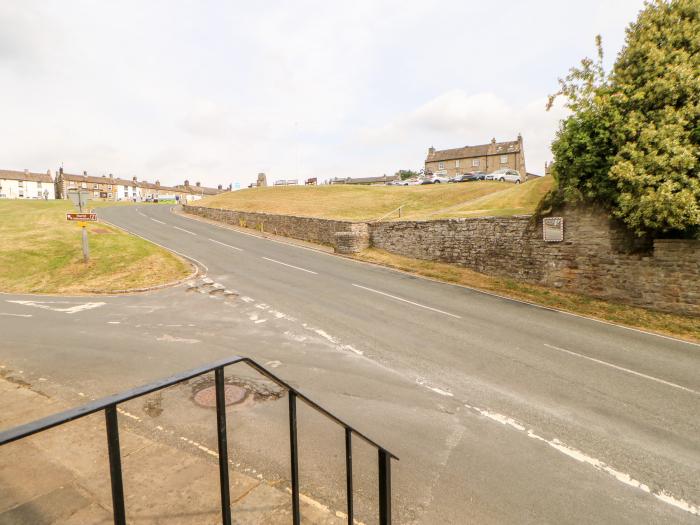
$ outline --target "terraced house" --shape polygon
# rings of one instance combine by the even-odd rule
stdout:
[[[55,190],[53,181],[50,170],[45,173],[32,173],[25,169],[24,171],[0,170],[0,198],[23,199],[44,199],[46,200],[55,198]]]
[[[495,138],[488,144],[441,150],[430,147],[425,162],[425,171],[450,177],[469,172],[480,171],[488,173],[504,168],[512,169],[519,172],[524,182],[527,174],[526,170],[524,149],[522,135],[518,134],[517,141],[497,142]]]

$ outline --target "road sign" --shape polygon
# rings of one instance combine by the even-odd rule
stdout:
[[[89,193],[87,190],[83,190],[72,188],[67,190],[67,195],[75,207],[79,208],[82,211],[87,204],[89,199]]]
[[[69,221],[92,222],[97,222],[97,213],[80,213],[70,212],[66,214],[66,219]]]

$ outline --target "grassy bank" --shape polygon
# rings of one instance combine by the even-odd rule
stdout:
[[[335,185],[274,187],[248,189],[216,195],[202,200],[200,205],[242,211],[271,213],[344,220],[367,221],[377,219],[403,205],[401,219],[418,220],[434,218],[531,213],[544,193],[549,189],[552,180],[548,178],[517,185],[486,181],[452,184],[440,184],[416,186],[357,186]],[[394,213],[385,220],[398,220],[398,214]]]
[[[68,201],[39,201],[1,200],[0,208],[0,291],[18,293],[74,294],[97,292],[106,292],[164,284],[185,276],[191,271],[189,264],[164,249],[105,224],[93,223],[88,226],[88,231],[91,260],[87,265],[82,262],[81,228],[65,220],[65,212],[74,210]]]
[[[598,300],[589,297],[516,281],[512,279],[489,276],[450,264],[407,258],[375,249],[369,249],[355,256],[358,259],[406,271],[438,280],[459,284],[536,304],[632,327],[693,341],[700,342],[700,318],[655,312],[640,308]]]

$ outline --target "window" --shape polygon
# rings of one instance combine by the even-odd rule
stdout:
[[[439,170],[443,170],[445,167],[445,163],[443,162],[439,162],[438,164],[438,168]]]
[[[19,188],[23,188],[24,186],[24,181],[20,180],[19,179],[18,184]]]
[[[455,166],[456,168],[460,168],[460,161],[458,158],[455,162]]]
[[[94,182],[93,189],[98,189],[98,185],[99,184],[95,183]]]
[[[480,163],[479,159],[473,159],[472,162],[472,167],[479,167]]]
[[[110,192],[109,191],[108,196],[111,200],[112,196],[112,193]]]
[[[508,162],[508,155],[501,155],[500,158],[500,163],[503,164],[507,164]]]
[[[94,197],[97,198],[99,197],[99,193],[98,191],[94,191],[93,194]]]

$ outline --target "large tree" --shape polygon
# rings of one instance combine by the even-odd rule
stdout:
[[[601,203],[639,235],[681,234],[696,235],[700,227],[700,0],[656,0],[647,4],[627,30],[625,46],[618,56],[612,72],[607,76],[602,67],[602,48],[597,38],[598,60],[584,59],[580,68],[572,69],[566,79],[560,80],[561,90],[550,101],[560,95],[565,97],[572,114],[562,122],[552,147],[554,158],[554,173],[558,181],[558,197],[569,202],[583,200]]]

